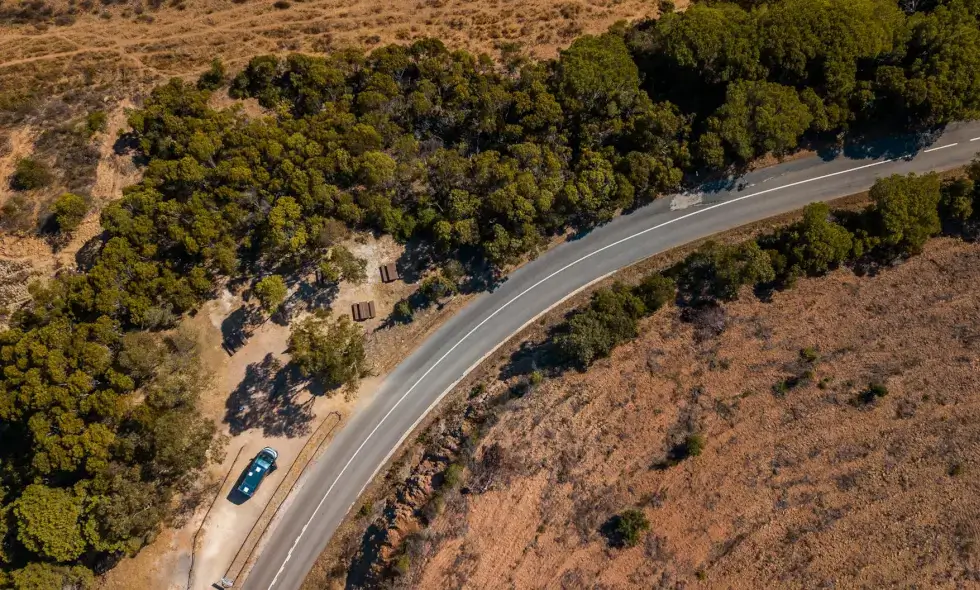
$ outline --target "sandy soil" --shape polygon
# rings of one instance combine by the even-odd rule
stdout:
[[[980,403],[975,384],[980,362],[979,246],[944,239],[932,242],[922,256],[870,279],[841,271],[823,279],[807,280],[765,304],[748,296],[728,307],[728,329],[719,337],[698,342],[673,310],[645,322],[642,336],[584,374],[572,373],[546,383],[516,402],[482,441],[481,450],[499,444],[507,466],[486,493],[465,495],[425,532],[428,548],[405,581],[418,588],[631,588],[636,586],[745,588],[886,587],[890,586],[963,587],[980,582],[978,465]],[[635,548],[612,548],[600,531],[610,517],[631,506],[642,509],[652,528]],[[690,432],[701,432],[708,442],[703,455],[666,467],[667,452]],[[868,404],[855,400],[871,381],[885,384],[889,394]],[[814,376],[781,394],[776,385],[809,369]],[[800,360],[803,348],[814,348],[820,357],[813,365]]]

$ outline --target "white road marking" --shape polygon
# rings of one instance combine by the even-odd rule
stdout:
[[[945,145],[941,146],[927,149],[923,150],[923,153],[927,153],[932,152],[939,150],[944,149],[958,145],[958,143],[952,143]]]
[[[972,142],[980,140],[980,137],[976,137],[978,138],[972,138],[968,141]]]
[[[358,447],[325,493],[289,550],[286,557],[269,586],[269,590],[273,589],[300,541],[330,494],[361,451],[389,417],[423,380],[450,354],[479,329],[501,312],[526,294],[557,275],[582,262],[602,252],[635,238],[669,225],[708,211],[765,194],[892,162],[901,158],[896,158],[878,161],[853,168],[767,189],[702,208],[646,229],[599,248],[562,267],[536,282],[506,302],[463,336],[460,340],[438,359],[423,374],[396,402],[382,418]],[[440,400],[455,384],[455,383],[440,395]],[[457,382],[463,378],[465,373]]]

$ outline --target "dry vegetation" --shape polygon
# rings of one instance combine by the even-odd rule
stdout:
[[[406,579],[418,587],[631,587],[648,581],[671,588],[677,581],[719,587],[819,587],[823,584],[866,587],[908,584],[945,588],[980,580],[976,455],[980,449],[980,405],[974,384],[980,355],[980,297],[976,292],[980,247],[943,238],[930,244],[924,255],[869,279],[841,270],[824,279],[807,280],[766,304],[749,297],[727,307],[727,328],[720,337],[698,341],[676,313],[662,314],[645,323],[642,336],[584,374],[569,373],[514,401],[474,452],[475,482],[487,479],[482,469],[489,448],[502,459],[489,484],[445,499],[446,512],[428,529],[412,537],[412,558]],[[610,517],[630,507],[641,507],[653,526],[636,548],[612,549],[600,530]],[[669,467],[671,451],[694,431],[708,441],[704,453]],[[885,384],[887,395],[867,403],[859,399],[871,382]]]
[[[450,46],[496,54],[502,43],[517,43],[533,55],[550,57],[582,33],[603,31],[618,20],[633,20],[655,13],[654,4],[647,0],[606,0],[598,2],[543,0],[477,2],[473,0],[423,0],[393,3],[380,0],[286,2],[265,0],[238,2],[211,0],[200,2],[133,2],[101,4],[38,0],[31,2],[0,4],[0,101],[1,124],[37,120],[46,121],[64,114],[65,104],[82,111],[103,107],[99,103],[138,93],[168,77],[199,75],[216,56],[235,68],[257,54],[295,51],[317,53],[344,46],[372,47],[393,42],[408,42],[423,37],[438,37]]]

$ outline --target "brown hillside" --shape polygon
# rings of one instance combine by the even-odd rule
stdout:
[[[419,588],[661,588],[965,587],[980,582],[980,397],[977,386],[980,352],[980,246],[944,239],[932,242],[922,256],[870,279],[839,271],[826,278],[805,281],[766,304],[748,296],[727,307],[727,328],[722,335],[699,342],[674,310],[645,322],[642,336],[584,374],[573,373],[545,383],[513,405],[483,439],[477,458],[499,444],[498,471],[489,490],[446,499],[446,512],[416,538],[414,560],[402,581]],[[632,506],[642,509],[652,526],[634,548],[611,548],[600,531],[609,518]],[[668,452],[691,432],[702,432],[707,443],[703,454],[668,467]],[[859,397],[872,381],[887,386],[887,395],[865,404]],[[812,363],[802,359],[801,349],[815,349],[819,357]],[[803,382],[791,388],[777,385],[800,377]]]

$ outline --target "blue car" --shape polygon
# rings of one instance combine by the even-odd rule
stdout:
[[[278,453],[270,447],[264,447],[250,463],[237,488],[238,492],[247,498],[251,498],[261,484],[268,472],[275,470]]]

